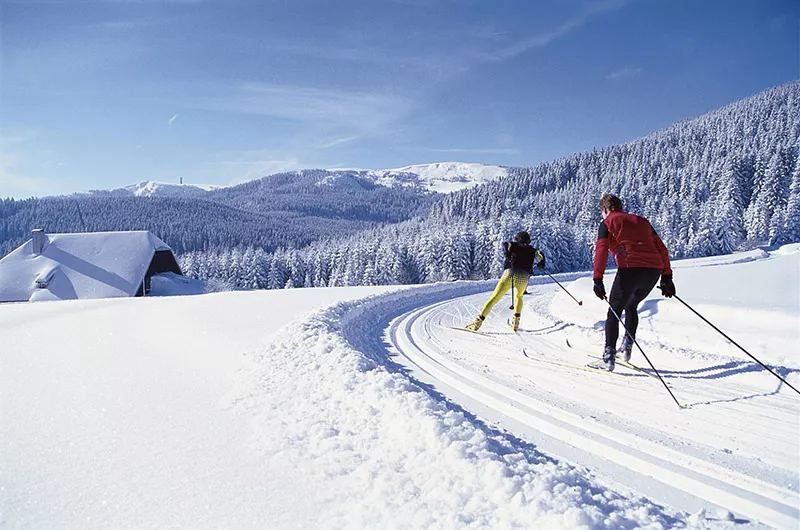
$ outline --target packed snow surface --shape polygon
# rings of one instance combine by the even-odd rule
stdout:
[[[508,297],[496,306],[478,335],[459,328],[472,320],[496,282],[462,282],[411,287],[367,287],[234,292],[201,295],[0,305],[0,528],[51,528],[798,528],[798,475],[800,452],[800,396],[675,300],[653,293],[643,304],[637,341],[682,406],[677,405],[637,348],[631,361],[645,372],[621,366],[611,375],[584,368],[601,346],[605,305],[592,296],[590,272],[555,277],[583,305],[579,305],[546,275],[531,279],[518,335],[508,330]],[[800,244],[780,249],[674,263],[678,296],[795,387],[800,387]]]

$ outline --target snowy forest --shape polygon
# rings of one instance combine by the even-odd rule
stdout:
[[[301,248],[316,240],[347,235],[383,224],[404,221],[428,209],[438,196],[412,186],[382,187],[359,176],[359,172],[334,172],[322,170],[307,170],[271,175],[258,180],[205,193],[187,194],[177,197],[139,197],[107,191],[94,191],[89,194],[16,200],[10,199],[0,200],[0,256],[4,256],[29,238],[31,228],[41,228],[50,233],[70,233],[125,230],[148,230],[157,235],[179,253],[200,250],[252,247],[272,251],[282,248]]]
[[[546,253],[549,273],[589,269],[600,215],[596,204],[603,192],[619,194],[626,210],[649,218],[675,258],[716,255],[756,246],[800,242],[800,80],[766,91],[628,143],[577,154],[528,168],[508,168],[508,177],[449,194],[435,194],[413,186],[382,187],[369,180],[364,172],[312,170],[278,174],[229,188],[178,197],[137,197],[98,192],[89,195],[0,200],[0,255],[5,255],[29,238],[32,227],[51,233],[149,229],[173,248],[186,275],[218,282],[222,288],[261,288],[404,284],[498,277],[503,263],[501,244],[523,228],[531,233],[533,244]]]
[[[256,247],[219,248],[185,253],[179,258],[183,269],[190,276],[216,280],[237,288],[268,288],[402,284],[498,277],[503,263],[501,244],[523,228],[531,233],[532,243],[546,253],[549,272],[589,269],[600,216],[597,205],[602,192],[616,193],[623,199],[626,210],[649,218],[675,259],[724,254],[740,249],[800,241],[800,82],[794,81],[628,143],[574,155],[533,167],[512,169],[507,178],[445,196],[433,204],[428,214],[396,224],[372,228],[344,237],[314,242],[304,248],[280,248],[272,253]]]

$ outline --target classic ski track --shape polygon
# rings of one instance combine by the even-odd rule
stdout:
[[[391,324],[388,331],[389,341],[408,362],[431,377],[460,392],[468,395],[500,414],[582,450],[705,500],[764,523],[781,528],[797,526],[797,493],[792,491],[657,443],[637,435],[634,430],[609,426],[575,412],[583,407],[576,403],[571,409],[555,406],[545,390],[539,389],[532,380],[535,391],[524,394],[488,373],[480,373],[451,359],[446,353],[452,352],[443,338],[446,333],[457,333],[439,325],[438,321],[443,314],[461,313],[457,308],[451,310],[450,305],[459,303],[457,298],[418,308],[397,317]],[[526,361],[521,352],[523,343],[529,351],[536,347],[529,341],[505,340],[503,335],[485,335],[475,337],[496,346],[519,351],[520,362]],[[572,368],[543,364],[543,370],[560,370],[565,378],[580,378]],[[651,387],[659,382],[641,374],[625,384]],[[538,336],[539,350],[558,347]],[[581,376],[613,380],[605,384],[619,384],[618,378],[602,378],[602,374],[584,374]],[[719,399],[719,393],[714,393],[708,400]]]

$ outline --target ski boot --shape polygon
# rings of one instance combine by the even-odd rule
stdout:
[[[589,364],[589,366],[593,368],[602,370],[613,371],[615,366],[615,359],[616,349],[612,346],[606,346],[604,350],[602,359],[595,362]]]
[[[623,338],[620,348],[617,352],[620,356],[621,360],[625,362],[629,362],[632,354],[632,350],[634,343],[634,339],[632,338],[626,333]]]
[[[474,321],[466,326],[466,329],[477,332],[480,328],[482,324],[485,319],[486,318],[481,315],[479,315]]]
[[[518,329],[520,321],[520,316],[522,316],[518,313],[515,313],[511,321],[511,324],[512,330],[516,332]]]

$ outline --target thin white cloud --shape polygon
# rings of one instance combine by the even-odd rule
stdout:
[[[2,136],[0,140],[0,198],[11,196],[18,197],[47,194],[52,192],[55,183],[45,179],[32,177],[24,174],[16,168],[22,164],[24,157],[18,150],[24,149],[25,138],[17,136]]]
[[[507,148],[479,148],[475,149],[463,148],[444,148],[440,149],[432,148],[419,148],[422,150],[430,152],[449,153],[483,154],[519,155],[520,153],[519,149]]]
[[[120,20],[108,21],[75,25],[72,27],[84,29],[121,30],[138,30],[145,28],[163,26],[169,22],[168,18],[145,17],[143,18],[135,18]]]
[[[607,75],[606,78],[608,80],[616,80],[636,77],[644,70],[640,67],[635,68],[624,68],[613,72]]]
[[[265,160],[224,160],[207,163],[210,165],[241,166],[261,166],[277,164],[280,165],[289,165],[294,164],[294,162],[285,160],[277,160],[267,159]]]
[[[178,114],[174,114],[168,121],[168,126],[172,126],[172,125],[179,115]]]
[[[24,131],[20,134],[0,136],[0,197],[12,196],[20,198],[24,197],[52,195],[64,192],[64,183],[54,178],[46,178],[35,176],[36,173],[53,174],[53,168],[65,167],[65,163],[61,161],[51,152],[31,147],[31,141],[37,136],[31,131]]]
[[[304,42],[300,44],[280,44],[271,46],[270,50],[276,53],[309,57],[366,63],[373,63],[384,64],[387,60],[395,62],[399,59],[393,59],[390,54],[372,47],[362,49],[351,47],[322,46]]]
[[[529,50],[543,48],[555,40],[568,34],[585,24],[588,20],[597,15],[618,10],[634,0],[607,0],[589,3],[586,8],[572,18],[566,21],[559,26],[549,31],[526,38],[488,56],[488,60],[501,61],[513,58]]]
[[[411,112],[414,106],[410,100],[385,94],[257,83],[248,82],[222,88],[225,94],[213,97],[184,98],[184,102],[209,110],[265,116],[317,127],[329,127],[353,135],[380,134]]]
[[[10,169],[4,165],[0,165],[0,198],[4,198],[9,196],[13,196],[20,198],[27,196],[40,196],[53,193],[55,183],[45,179],[31,177],[19,174]]]
[[[252,150],[239,153],[235,158],[209,162],[210,165],[221,166],[222,179],[231,185],[249,181],[273,174],[304,169],[315,166],[311,164],[301,164],[299,159],[289,156],[271,156],[274,154],[267,150]]]
[[[341,138],[333,140],[317,147],[320,149],[327,149],[335,146],[340,145],[351,142],[357,139],[359,137],[351,136],[349,137]]]

